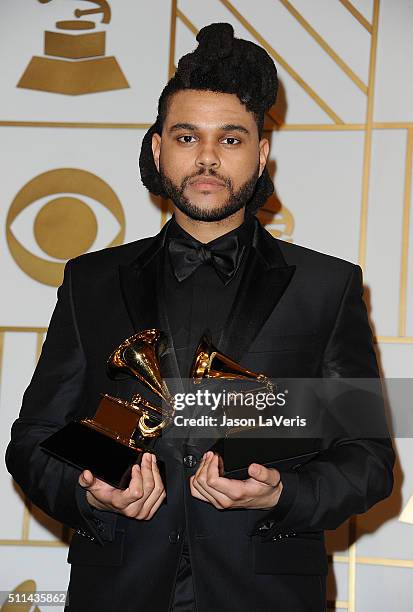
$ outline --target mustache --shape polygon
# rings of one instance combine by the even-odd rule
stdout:
[[[222,181],[229,190],[232,190],[233,187],[231,179],[228,177],[223,176],[213,170],[207,172],[201,169],[201,170],[191,175],[185,177],[181,183],[181,191],[182,193],[190,181],[201,176],[207,178],[214,178],[220,181]]]

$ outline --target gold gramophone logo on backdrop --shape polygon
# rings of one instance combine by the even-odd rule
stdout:
[[[279,238],[288,242],[292,242],[292,235],[294,230],[295,224],[293,215],[289,209],[282,204],[280,208],[278,204],[272,206],[272,199],[263,208],[259,209],[257,216],[260,221],[265,227],[275,238]]]
[[[18,585],[7,595],[6,600],[0,608],[0,612],[40,612],[40,608],[37,605],[33,607],[31,600],[30,595],[35,596],[37,591],[37,586],[35,580],[28,579]]]
[[[413,495],[412,495],[401,513],[399,517],[399,521],[402,522],[413,525]]]
[[[16,263],[27,275],[41,283],[53,286],[59,286],[62,280],[65,262],[91,249],[123,244],[125,232],[125,215],[120,201],[110,186],[98,176],[84,170],[72,168],[60,168],[40,174],[27,183],[16,195],[9,209],[6,221],[6,234],[9,250]],[[32,225],[29,229],[35,240],[36,247],[50,259],[43,258],[32,252],[22,244],[14,225],[30,206],[35,206],[35,202],[40,202],[34,221],[25,221],[25,226]],[[95,213],[87,201],[94,202],[94,207],[103,206],[113,219],[117,233],[111,241],[102,245],[95,245],[99,230],[99,225]]]
[[[61,94],[77,95],[129,88],[129,84],[114,56],[105,57],[106,31],[91,32],[97,27],[94,21],[79,19],[86,15],[102,13],[101,23],[106,24],[110,23],[111,17],[110,6],[106,0],[93,0],[93,4],[98,4],[99,8],[81,10],[77,8],[74,12],[76,20],[57,21],[55,25],[58,32],[46,31],[44,38],[44,52],[48,57],[33,56],[19,82],[17,87]],[[37,0],[44,5],[52,0]]]

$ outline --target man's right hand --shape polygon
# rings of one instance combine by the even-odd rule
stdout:
[[[143,453],[141,465],[133,465],[131,480],[127,489],[123,490],[116,488],[97,478],[88,470],[84,470],[79,477],[79,484],[86,489],[86,496],[89,504],[98,509],[114,511],[139,520],[150,520],[166,497],[165,490],[154,455],[150,453]]]

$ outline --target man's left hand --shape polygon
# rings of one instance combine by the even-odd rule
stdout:
[[[257,509],[271,509],[277,504],[282,491],[282,484],[280,480],[280,473],[275,469],[269,469],[262,465],[254,463],[249,466],[248,470],[249,478],[245,480],[238,480],[226,478],[219,475],[219,456],[208,450],[204,455],[197,471],[190,479],[191,494],[196,498],[211,503],[216,509],[244,508]]]

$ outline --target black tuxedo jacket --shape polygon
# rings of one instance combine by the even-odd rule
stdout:
[[[13,425],[5,462],[10,472],[29,498],[49,515],[75,529],[67,559],[72,565],[69,592],[69,611],[168,611],[176,575],[184,531],[187,527],[198,612],[223,611],[323,610],[327,567],[323,530],[336,528],[350,516],[364,511],[391,493],[394,455],[389,439],[337,438],[327,443],[323,456],[295,471],[282,473],[284,488],[279,504],[271,510],[220,510],[191,496],[187,478],[197,470],[182,463],[188,446],[175,440],[159,439],[158,452],[166,462],[167,500],[150,521],[140,521],[90,507],[78,482],[79,471],[43,453],[38,444],[75,417],[93,415],[101,392],[127,398],[136,390],[134,381],[109,381],[105,367],[107,357],[120,342],[137,331],[154,326],[168,331],[167,311],[162,299],[161,253],[168,225],[156,236],[79,257],[68,263],[38,367],[25,394],[20,416]],[[291,244],[277,241],[255,221],[254,237],[241,285],[218,347],[246,367],[274,377],[378,377],[378,371],[362,293],[361,269],[353,264]],[[165,364],[169,377],[179,376],[172,342]],[[202,444],[188,449],[198,459],[205,449]]]

